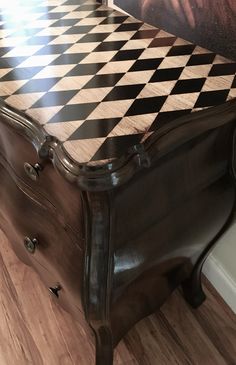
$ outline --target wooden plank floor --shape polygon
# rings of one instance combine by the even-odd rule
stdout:
[[[70,316],[56,305],[34,271],[20,262],[11,249],[5,237],[0,231],[0,266],[1,270],[0,285],[0,365],[42,365],[94,365],[94,355],[93,340],[90,332],[84,324],[75,322]],[[213,289],[206,283],[207,301],[197,310],[192,310],[185,302],[178,291],[173,294],[159,312],[142,321],[134,327],[119,345],[115,353],[114,365],[170,365],[174,364],[185,365],[236,365],[236,317],[229,309]]]

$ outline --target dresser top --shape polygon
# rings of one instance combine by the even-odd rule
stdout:
[[[0,97],[8,104],[32,117],[43,126],[46,132],[61,141],[66,152],[78,163],[99,164],[121,157],[131,146],[141,143],[157,129],[166,123],[186,114],[223,103],[228,100],[236,97],[236,63],[182,39],[91,0],[86,1],[80,0],[21,0],[14,6],[9,2],[10,6],[4,5],[0,10]]]

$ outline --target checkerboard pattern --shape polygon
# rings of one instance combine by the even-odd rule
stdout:
[[[236,96],[236,63],[133,18],[106,7],[92,0],[20,0],[14,6],[7,0],[0,10],[0,95],[6,102],[33,117],[42,124],[47,132],[57,137],[63,144],[68,153],[79,163],[100,162],[119,157],[131,146],[141,142],[162,125],[180,116],[205,108],[220,104]]]

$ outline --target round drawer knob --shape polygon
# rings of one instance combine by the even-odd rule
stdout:
[[[24,169],[27,175],[31,180],[35,181],[37,180],[39,176],[39,172],[43,170],[43,166],[38,163],[32,165],[29,163],[25,162],[24,165]]]
[[[35,252],[36,248],[36,247],[38,244],[38,240],[36,238],[30,239],[29,237],[25,237],[24,242],[25,247],[29,253],[33,254]]]
[[[58,298],[59,298],[59,296],[58,292],[62,289],[60,285],[59,284],[54,287],[49,287],[49,291]]]

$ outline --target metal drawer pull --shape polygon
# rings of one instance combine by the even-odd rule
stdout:
[[[39,172],[43,170],[43,166],[38,163],[36,163],[33,165],[32,165],[29,163],[25,162],[24,165],[24,169],[28,177],[35,181],[37,180],[39,176]]]
[[[49,291],[58,298],[59,298],[59,294],[57,293],[63,288],[58,284],[57,286],[53,287],[49,287]]]
[[[36,249],[37,244],[38,246],[38,240],[35,238],[32,239],[28,237],[25,237],[24,239],[24,243],[25,247],[29,253],[34,254],[34,253]]]

